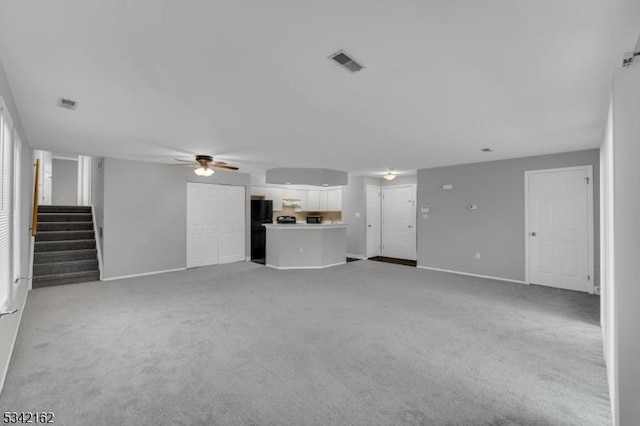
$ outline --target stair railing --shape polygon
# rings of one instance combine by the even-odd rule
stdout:
[[[40,159],[36,159],[35,166],[34,164],[35,170],[34,186],[33,197],[33,207],[31,229],[31,234],[34,238],[37,234],[37,221],[38,203],[39,193],[40,167]]]

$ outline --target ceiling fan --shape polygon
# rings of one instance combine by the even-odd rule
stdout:
[[[182,162],[186,164],[174,164],[174,166],[191,166],[198,165],[199,167],[194,170],[194,173],[199,176],[209,177],[214,174],[214,168],[238,171],[239,168],[234,166],[229,165],[225,162],[221,161],[214,161],[212,156],[206,155],[196,155],[195,160],[189,160],[175,159],[175,161]]]

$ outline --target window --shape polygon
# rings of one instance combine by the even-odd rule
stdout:
[[[13,280],[17,283],[16,279],[21,275],[21,243],[22,239],[21,224],[21,181],[20,177],[21,169],[21,141],[15,128],[13,134],[14,155],[13,170],[14,170],[13,177],[13,264]]]
[[[11,168],[13,157],[12,142],[11,144],[13,126],[5,104],[2,98],[0,98],[0,309],[4,308],[10,300],[11,294],[11,267],[13,266],[10,260],[10,250],[12,241],[11,222],[11,188],[10,184]]]

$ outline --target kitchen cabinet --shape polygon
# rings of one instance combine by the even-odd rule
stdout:
[[[306,204],[303,208],[303,210],[308,211],[315,212],[320,211],[319,199],[319,195],[320,191],[318,190],[310,190],[308,191],[307,192],[307,200]]]
[[[319,191],[319,211],[328,211],[328,191],[326,190],[323,190]]]
[[[325,191],[327,194],[327,211],[342,211],[342,189],[331,189]]]
[[[342,211],[342,189],[299,190],[288,188],[281,188],[265,186],[253,186],[251,192],[252,195],[264,196],[264,200],[273,200],[273,211],[283,211],[283,199],[288,200],[299,200],[300,210],[308,212],[337,211]]]
[[[253,196],[266,197],[268,187],[253,185],[251,188],[251,195]]]
[[[281,211],[283,208],[282,203],[283,197],[283,189],[271,187],[267,187],[267,195],[265,199],[269,199],[273,201],[273,211]]]
[[[304,191],[295,189],[285,189],[284,188],[282,197],[285,199],[300,200],[301,200],[303,195],[302,195]]]

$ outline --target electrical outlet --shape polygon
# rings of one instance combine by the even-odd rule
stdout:
[[[601,293],[601,289],[600,287],[596,287],[594,288],[594,292],[596,295],[600,295]]]
[[[476,252],[475,255],[475,259],[477,260],[481,259],[481,256],[479,252]]]

